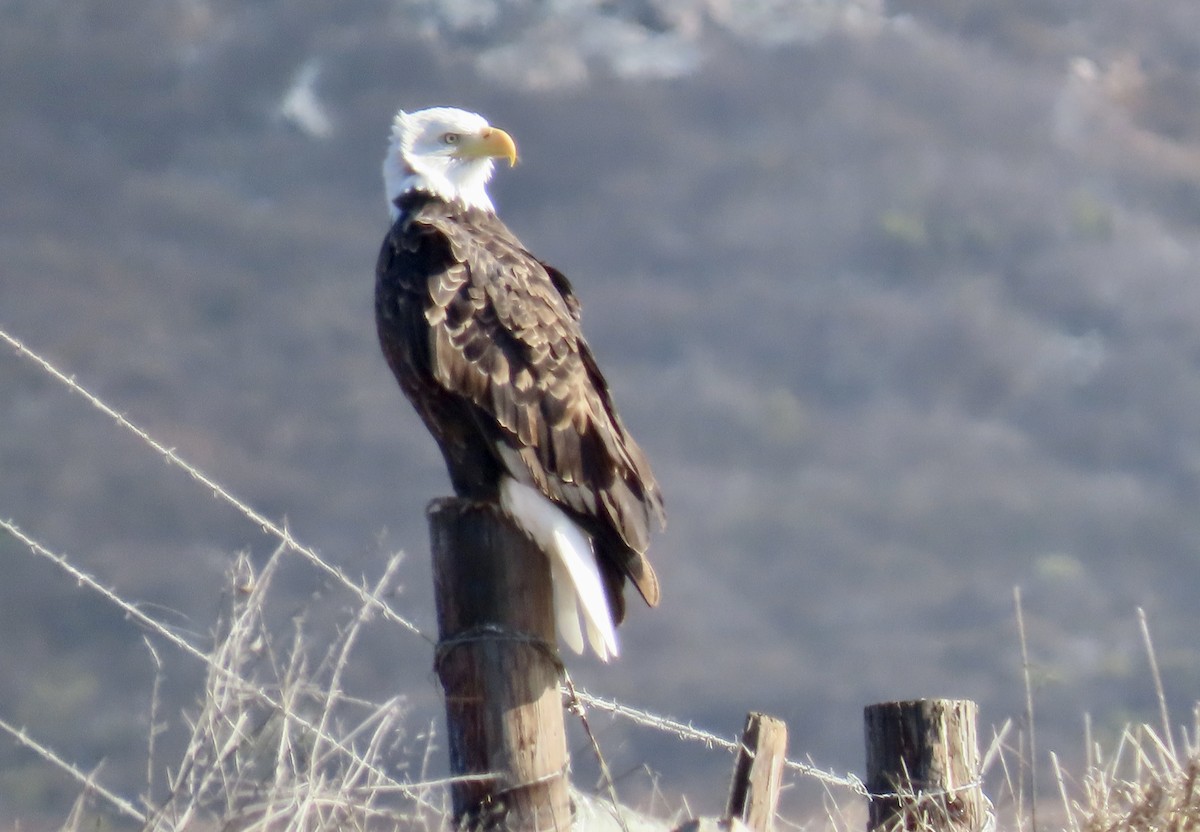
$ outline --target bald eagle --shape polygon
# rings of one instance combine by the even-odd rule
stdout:
[[[652,526],[665,523],[661,494],[644,454],[621,423],[605,380],[580,329],[580,306],[565,275],[532,255],[497,216],[486,189],[496,159],[517,163],[513,138],[475,113],[441,107],[396,115],[383,168],[386,195],[393,223],[382,245],[376,269],[376,323],[383,353],[399,384],[440,446],[455,493],[465,499],[496,502],[550,559],[558,634],[576,653],[583,652],[584,637],[603,661],[618,654],[615,628],[624,618],[623,586],[627,578],[651,608],[660,602],[659,582],[645,555]]]

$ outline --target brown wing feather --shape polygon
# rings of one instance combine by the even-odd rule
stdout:
[[[480,431],[487,433],[501,464],[517,479],[532,484],[579,519],[594,536],[599,553],[628,575],[648,603],[655,605],[659,598],[657,579],[645,558],[651,522],[663,523],[662,497],[644,455],[626,431],[612,403],[608,387],[580,330],[578,304],[564,275],[534,259],[496,216],[476,211],[462,211],[433,200],[408,215],[406,235],[445,241],[443,262],[429,273],[423,311],[429,342],[428,372],[439,387],[474,404]],[[442,447],[452,468],[451,452]]]

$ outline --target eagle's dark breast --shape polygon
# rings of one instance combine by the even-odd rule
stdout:
[[[566,510],[593,537],[617,621],[623,617],[622,585],[628,576],[651,607],[660,599],[657,579],[645,556],[651,523],[664,521],[661,495],[643,453],[626,431],[614,408],[607,385],[580,331],[578,303],[565,276],[534,258],[494,214],[453,204],[419,192],[398,199],[400,214],[383,243],[377,266],[376,317],[382,351],[398,382],[441,447],[455,492],[465,498],[496,501],[502,474],[536,488]]]

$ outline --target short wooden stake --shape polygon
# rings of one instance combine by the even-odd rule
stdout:
[[[571,820],[563,714],[548,559],[495,506],[456,499],[435,500],[428,510],[439,633],[436,667],[445,695],[451,774],[468,778],[452,785],[453,817],[460,830],[570,830]]]
[[[867,788],[871,794],[868,830],[940,830],[944,832],[979,832],[988,819],[988,805],[978,781],[979,761],[976,733],[977,705],[970,700],[920,700],[883,703],[869,706],[864,711],[867,753]]]
[[[771,832],[780,795],[787,743],[787,727],[783,721],[761,713],[751,712],[747,716],[733,778],[725,816],[738,819],[755,832]]]

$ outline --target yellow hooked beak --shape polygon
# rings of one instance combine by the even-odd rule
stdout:
[[[502,158],[507,160],[512,167],[517,163],[517,149],[512,137],[504,130],[492,127],[487,127],[476,136],[471,136],[465,139],[460,146],[459,155],[470,158]]]

